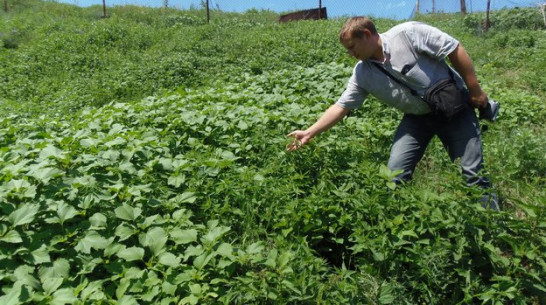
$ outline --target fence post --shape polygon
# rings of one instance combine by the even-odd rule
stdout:
[[[207,0],[206,3],[206,9],[207,19],[207,23],[210,23],[210,15],[209,4],[209,0]]]
[[[461,12],[462,14],[466,14],[467,13],[466,4],[466,0],[460,0]]]
[[[487,3],[486,14],[485,29],[483,29],[487,32],[489,30],[490,26],[490,4],[491,0],[488,0]]]
[[[320,20],[322,16],[321,15],[322,1],[323,0],[319,0],[319,6],[318,19]]]
[[[103,18],[106,18],[106,9],[105,0],[101,1],[103,2]]]

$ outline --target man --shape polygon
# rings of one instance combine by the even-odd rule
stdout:
[[[340,31],[340,41],[350,54],[358,60],[345,90],[337,102],[333,105],[308,129],[292,131],[288,136],[294,137],[294,142],[287,147],[288,152],[299,149],[317,135],[329,129],[342,119],[353,109],[359,108],[370,93],[386,104],[396,108],[405,114],[395,134],[388,165],[392,171],[403,170],[395,179],[397,183],[409,181],[429,142],[436,135],[440,138],[452,161],[460,158],[462,172],[468,184],[486,188],[491,187],[488,179],[480,175],[483,165],[481,137],[476,113],[472,107],[467,107],[450,120],[432,111],[430,106],[423,101],[422,97],[427,89],[439,81],[453,77],[458,87],[468,89],[471,105],[479,109],[481,118],[494,120],[498,112],[498,103],[489,100],[487,95],[480,87],[471,59],[461,44],[454,38],[434,27],[418,22],[408,22],[400,24],[381,34],[378,33],[373,22],[366,17],[355,17],[348,20]],[[496,197],[483,199],[485,203],[490,203],[493,209],[498,209]],[[445,60],[446,56],[456,71],[451,70]]]

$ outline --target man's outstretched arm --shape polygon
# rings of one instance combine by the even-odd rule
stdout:
[[[350,111],[350,109],[343,108],[336,103],[328,108],[320,118],[312,126],[305,130],[297,130],[292,132],[287,136],[294,137],[294,141],[285,148],[289,151],[297,150],[307,143],[315,136],[327,130],[333,126],[345,117]]]

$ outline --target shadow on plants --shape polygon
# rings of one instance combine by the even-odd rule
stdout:
[[[352,251],[351,249],[354,244],[348,240],[351,233],[350,233],[348,229],[343,229],[336,235],[329,232],[323,232],[322,234],[315,236],[308,236],[308,240],[311,248],[315,251],[317,255],[324,259],[328,264],[334,267],[339,268],[345,267],[346,269],[353,270],[356,268],[355,262],[357,261],[353,259]]]

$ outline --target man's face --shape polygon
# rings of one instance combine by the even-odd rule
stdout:
[[[350,37],[350,35],[346,35],[345,39],[341,42],[351,56],[357,58],[355,59],[364,60],[369,59],[373,54],[375,50],[373,48],[373,44],[370,38],[369,33],[364,33],[361,38],[354,37]]]

